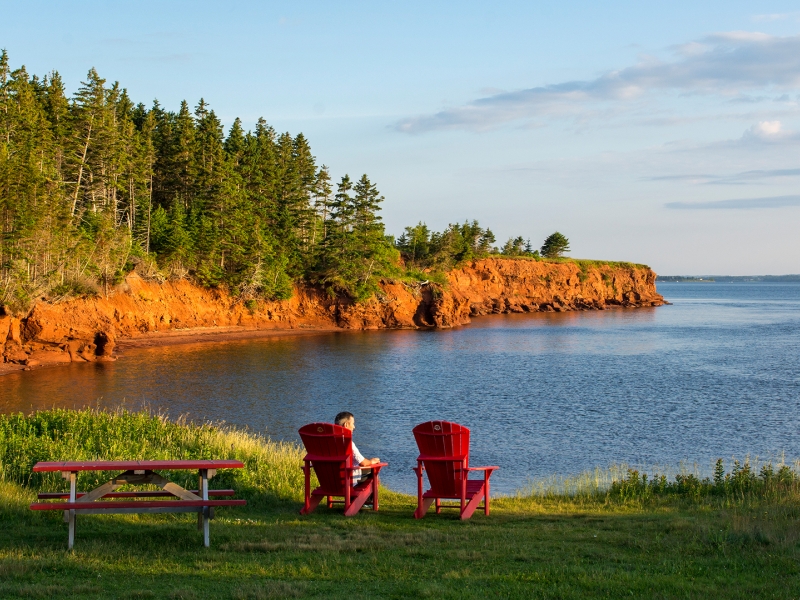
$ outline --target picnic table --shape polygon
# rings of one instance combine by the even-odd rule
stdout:
[[[30,505],[31,510],[64,510],[64,520],[69,524],[68,548],[73,549],[75,534],[76,514],[95,514],[193,512],[198,513],[198,528],[203,530],[204,546],[209,548],[210,542],[209,520],[214,516],[214,507],[246,505],[246,501],[237,499],[209,499],[234,495],[234,490],[209,490],[208,481],[215,476],[217,469],[243,468],[243,462],[232,460],[143,460],[139,461],[96,461],[40,462],[33,467],[33,472],[61,472],[63,478],[70,481],[70,493],[48,492],[37,494],[40,500],[68,500],[64,502],[37,502]],[[88,492],[78,492],[76,486],[78,473],[89,471],[123,471],[100,486]],[[172,471],[177,470],[198,470],[198,490],[188,490],[169,480],[156,471]],[[156,484],[161,490],[114,491],[124,485],[139,485]],[[139,498],[170,498],[174,499],[144,501]]]

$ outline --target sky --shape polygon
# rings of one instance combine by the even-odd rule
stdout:
[[[665,275],[743,275],[800,273],[800,6],[795,2],[518,2],[266,2],[262,1],[14,2],[0,0],[0,47],[7,49],[12,66],[40,75],[57,69],[73,94],[92,66],[109,82],[119,81],[136,103],[156,100],[173,111],[184,98],[193,106],[203,97],[228,126],[238,115],[248,129],[262,116],[277,130],[306,134],[319,165],[328,165],[334,179],[367,173],[385,197],[383,219],[391,235],[422,220],[435,230],[472,218],[494,231],[499,244],[520,234],[536,247],[556,229],[570,239],[572,257],[640,262]]]

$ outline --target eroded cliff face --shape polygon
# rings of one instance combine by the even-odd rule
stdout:
[[[581,269],[577,263],[552,263],[524,260],[490,258],[473,261],[447,274],[447,286],[428,283],[408,283],[386,280],[380,282],[381,293],[365,303],[357,304],[345,298],[332,298],[321,290],[309,287],[297,288],[292,299],[247,306],[223,291],[203,289],[185,281],[159,283],[146,281],[133,273],[107,297],[84,298],[57,303],[39,302],[24,319],[0,315],[0,351],[4,362],[28,366],[113,359],[113,351],[118,340],[178,329],[239,327],[250,329],[317,329],[446,328],[467,324],[473,316],[513,312],[599,310],[614,307],[658,306],[665,302],[655,290],[655,272],[644,268],[601,265]]]

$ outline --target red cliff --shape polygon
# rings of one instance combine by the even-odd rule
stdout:
[[[650,268],[616,264],[564,262],[557,263],[529,260],[489,258],[472,261],[447,274],[447,285],[381,280],[381,292],[367,302],[357,304],[345,298],[333,298],[317,288],[299,286],[291,300],[243,302],[222,291],[200,288],[187,281],[149,282],[132,273],[106,297],[98,296],[53,303],[41,301],[22,319],[0,315],[0,352],[5,363],[30,366],[78,361],[113,360],[113,349],[120,339],[146,338],[156,332],[210,328],[215,331],[233,327],[246,330],[425,328],[446,328],[469,323],[472,316],[512,312],[602,310],[611,307],[659,306],[665,302],[655,289],[655,274]]]

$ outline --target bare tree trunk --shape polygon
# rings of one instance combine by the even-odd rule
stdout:
[[[81,159],[75,191],[73,198],[71,213],[71,217],[74,217],[75,212],[82,179],[84,165],[91,137],[92,127],[94,115],[91,116],[86,140]]]
[[[129,229],[132,233],[134,227],[135,211],[135,187],[133,183],[133,178],[129,176],[129,195],[130,199],[129,214]]]
[[[151,225],[152,203],[153,180],[152,171],[152,159],[151,157],[150,174],[149,196],[148,209],[147,232],[146,237],[146,253],[149,254],[150,250],[150,233]]]

